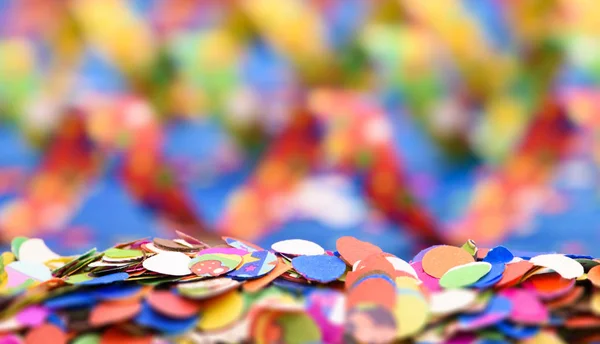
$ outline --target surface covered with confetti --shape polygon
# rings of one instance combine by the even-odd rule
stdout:
[[[117,245],[103,252],[94,249],[77,256],[62,257],[52,252],[41,239],[20,237],[13,240],[10,251],[0,255],[0,343],[7,343],[230,343],[487,343],[592,343],[600,340],[600,261],[590,257],[564,254],[512,251],[504,247],[480,248],[471,240],[461,246],[435,245],[420,252],[408,262],[372,244],[349,236],[340,237],[330,251],[311,241],[296,239],[279,241],[267,249],[233,237],[211,238],[205,242],[179,231],[176,239],[142,239]]]

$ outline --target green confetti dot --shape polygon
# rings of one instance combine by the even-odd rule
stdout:
[[[94,279],[94,278],[90,276],[86,273],[79,273],[81,274],[77,274],[67,277],[65,280],[65,282],[71,284],[77,284]]]
[[[100,334],[91,333],[90,334],[86,334],[79,336],[73,340],[72,344],[96,344],[100,343]]]
[[[320,330],[314,322],[308,315],[300,313],[289,313],[281,315],[277,321],[282,328],[284,335],[284,342],[292,344],[320,343],[322,338]]]
[[[116,248],[107,249],[104,253],[106,257],[114,259],[136,258],[141,257],[143,256],[143,252],[141,250],[123,249]]]
[[[476,282],[488,273],[491,269],[491,264],[486,262],[475,262],[455,267],[447,271],[441,278],[439,282],[442,287],[447,289],[456,288],[461,288],[469,286]]]
[[[30,238],[24,237],[16,237],[12,240],[11,245],[11,250],[15,257],[19,258],[19,250],[22,244]]]

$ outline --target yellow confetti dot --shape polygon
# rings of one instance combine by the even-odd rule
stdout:
[[[521,343],[524,344],[567,344],[563,340],[559,338],[556,334],[549,331],[540,331],[537,335],[531,338],[522,341]]]
[[[11,252],[3,252],[1,255],[2,260],[5,266],[11,263],[16,260],[14,254]]]
[[[244,309],[244,300],[241,294],[236,291],[232,292],[206,302],[201,320],[197,324],[198,329],[206,331],[216,330],[227,326],[234,322],[241,317]]]
[[[409,293],[399,293],[397,297],[396,304],[394,311],[394,315],[398,326],[397,339],[407,338],[421,331],[426,324],[429,316],[429,307],[427,302],[421,293],[415,291],[409,290]]]
[[[591,310],[596,316],[600,316],[600,291],[596,290],[593,294],[590,300],[590,306]]]

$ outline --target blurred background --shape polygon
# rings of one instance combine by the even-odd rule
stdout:
[[[281,239],[304,238],[334,250],[336,238],[347,234],[379,244],[386,251],[407,257],[432,242],[461,244],[470,237],[483,247],[502,243],[514,249],[600,255],[600,88],[600,5],[595,0],[194,0],[0,0],[0,244],[6,247],[15,236],[42,237],[56,252],[71,254],[147,236],[171,237],[177,229],[198,237],[226,235],[247,239],[266,246]]]

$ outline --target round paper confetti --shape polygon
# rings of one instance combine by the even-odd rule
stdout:
[[[144,255],[143,251],[139,250],[113,248],[104,251],[104,258],[108,257],[115,261],[125,261],[138,259],[143,257]]]
[[[138,299],[144,296],[143,289],[140,285],[126,284],[116,284],[114,285],[104,286],[95,288],[91,291],[94,298],[101,300],[111,301],[112,300],[132,300]]]
[[[489,251],[483,260],[492,264],[501,263],[508,263],[512,261],[514,257],[512,253],[506,248],[502,246],[497,246]]]
[[[15,257],[19,258],[19,251],[20,247],[25,241],[29,240],[29,238],[20,236],[13,238],[11,242],[11,250]]]
[[[537,274],[532,276],[525,282],[525,286],[532,289],[544,300],[549,300],[557,298],[566,294],[574,287],[576,282],[575,279],[567,279],[556,273],[544,273],[542,274]]]
[[[427,323],[430,314],[429,305],[423,294],[419,290],[417,281],[409,277],[402,277],[397,279],[401,281],[398,285],[397,293],[396,304],[394,310],[394,314],[396,321],[398,330],[396,335],[396,339],[403,339],[412,336],[422,330]],[[406,285],[412,282],[412,285]]]
[[[203,306],[204,311],[200,320],[198,323],[198,328],[204,331],[212,331],[223,328],[231,324],[240,318],[242,315],[244,307],[244,300],[242,295],[236,291],[228,293],[206,302],[207,303]]]
[[[515,307],[513,307],[510,316],[510,318],[513,322],[528,325],[545,324],[549,319],[549,313],[545,305],[540,301],[535,293],[529,290],[521,289],[507,289],[502,291],[501,295],[510,300]]]
[[[197,314],[201,308],[199,303],[184,298],[175,294],[169,290],[154,290],[148,294],[146,299],[149,305],[156,311],[166,316],[174,318],[188,318]]]
[[[585,294],[585,290],[583,286],[574,287],[564,295],[549,301],[546,301],[545,304],[550,310],[556,310],[571,306],[577,303],[583,296]]]
[[[235,270],[228,273],[227,276],[239,279],[251,279],[260,277],[268,273],[276,267],[277,263],[277,257],[272,252],[266,251],[254,251],[256,252],[249,253],[244,256],[241,265]]]
[[[140,336],[136,336],[125,331],[115,327],[111,327],[102,334],[100,344],[120,344],[124,343],[131,344],[152,344],[154,341],[152,335],[148,334]]]
[[[208,344],[217,343],[242,343],[246,340],[248,335],[250,332],[250,324],[248,318],[243,318],[243,319],[232,325],[226,328],[209,332],[203,332],[195,331],[188,336],[196,343],[204,343]],[[254,337],[252,341],[256,341]],[[260,344],[257,341],[256,344]]]
[[[56,296],[51,298],[44,301],[44,305],[50,309],[54,310],[72,308],[78,308],[89,307],[95,304],[96,300],[89,295],[91,294],[82,291]]]
[[[179,238],[184,240],[185,241],[189,244],[196,248],[205,248],[209,247],[207,244],[187,234],[177,230],[175,232]]]
[[[161,249],[170,251],[185,252],[196,252],[200,250],[197,248],[186,246],[169,239],[158,238],[154,238],[153,243],[155,246]]]
[[[439,279],[449,270],[454,267],[474,262],[474,258],[464,250],[460,248],[451,246],[444,245],[433,248],[426,253],[425,254],[422,261],[423,270],[428,274]]]
[[[358,261],[363,259],[374,253],[382,253],[382,249],[370,243],[362,241],[350,236],[346,236],[338,239],[336,243],[336,248],[340,255],[342,259],[350,265],[354,265]]]
[[[166,275],[177,276],[184,276],[192,273],[188,266],[191,258],[180,252],[161,252],[143,261],[143,267],[148,270]]]
[[[230,246],[234,248],[236,248],[249,252],[262,251],[263,249],[258,246],[243,240],[233,238],[229,237],[222,237],[223,240]]]
[[[584,270],[582,265],[575,260],[565,256],[561,254],[546,254],[542,255],[536,256],[530,259],[530,262],[535,265],[545,267],[553,270],[559,274],[564,278],[569,279],[574,279],[578,278],[584,274]]]
[[[587,278],[596,288],[600,288],[600,265],[597,265],[590,269],[587,274]]]
[[[600,316],[600,291],[595,290],[592,295],[591,299],[590,300],[590,308],[593,314],[597,316]]]
[[[486,289],[492,287],[502,279],[502,276],[505,269],[505,264],[500,262],[501,263],[491,263],[491,268],[489,272],[479,280],[470,286],[475,288]]]
[[[67,343],[67,337],[66,333],[62,331],[59,327],[51,324],[44,324],[40,326],[32,329],[31,329],[25,337],[23,342],[26,344],[40,344],[49,343],[58,344]]]
[[[75,338],[72,342],[72,344],[99,344],[101,339],[100,334],[89,333],[87,334],[81,335]]]
[[[134,322],[146,327],[163,332],[168,335],[181,333],[192,330],[198,321],[198,315],[183,319],[177,319],[165,316],[155,311],[146,303],[144,303],[138,315],[135,317]]]
[[[341,343],[344,330],[343,328],[345,320],[345,296],[342,292],[331,290],[318,289],[312,292],[307,296],[306,303],[306,311],[315,321],[321,330],[323,337],[322,339],[324,343]]]
[[[398,333],[398,325],[393,313],[387,309],[378,305],[366,305],[364,306],[351,308],[348,313],[346,327],[347,333],[362,343],[391,343]]]
[[[430,295],[430,310],[433,315],[448,315],[465,310],[476,301],[478,294],[475,290],[467,289],[448,289],[436,292],[435,292]]]
[[[411,263],[417,262],[421,262],[422,261],[425,254],[431,250],[437,247],[443,246],[445,245],[434,245],[420,251],[417,255],[415,255],[411,261]]]
[[[259,291],[289,270],[290,270],[290,266],[282,261],[284,260],[279,257],[276,267],[266,275],[252,280],[246,281],[243,285],[244,290],[249,292],[254,293]]]
[[[424,271],[422,267],[422,263],[420,260],[419,262],[415,262],[411,263],[411,265],[414,269],[417,274],[418,277],[427,288],[431,291],[438,291],[442,289],[440,285],[439,284],[439,279],[431,276]]]
[[[392,278],[396,275],[396,271],[393,265],[387,258],[385,253],[374,253],[355,263],[355,269],[352,271],[358,273],[352,275],[359,276],[365,273],[369,273],[372,271],[378,271],[385,274],[391,278]],[[352,280],[349,281],[352,283]]]
[[[505,269],[500,280],[496,284],[497,287],[504,287],[511,286],[519,282],[524,275],[533,267],[533,264],[528,261],[523,260],[514,263],[510,263],[505,265]]]
[[[71,275],[65,278],[64,281],[69,284],[80,284],[83,282],[91,280],[94,278],[88,273],[81,273],[77,274]]]
[[[37,306],[29,306],[19,312],[16,316],[16,318],[19,323],[20,324],[31,327],[36,327],[43,323],[46,319],[49,313],[48,308],[41,306]]]
[[[393,256],[387,256],[386,258],[392,265],[397,272],[403,272],[409,274],[415,278],[415,279],[419,279],[418,275],[414,268],[407,262],[397,257]]]
[[[19,248],[19,252],[18,256],[20,261],[25,262],[38,263],[42,264],[48,261],[56,259],[61,257],[49,249],[42,239],[34,238],[22,242]]]
[[[190,270],[195,274],[202,277],[214,277],[223,275],[235,269],[241,264],[243,259],[242,256],[230,254],[216,253],[210,253],[208,254],[203,254],[191,260],[189,264]]]
[[[308,280],[315,281],[322,283],[328,283],[336,280],[342,276],[346,271],[346,263],[336,256],[322,255],[312,255],[310,256],[300,256],[293,259],[292,264],[296,271]]]
[[[509,299],[501,296],[495,296],[490,301],[484,311],[480,313],[461,315],[458,319],[459,328],[463,330],[472,330],[484,328],[498,323],[509,317],[513,308],[513,305]]]
[[[292,239],[288,240],[285,240],[274,243],[271,247],[272,250],[281,254],[295,256],[321,255],[325,254],[325,250],[319,245],[313,242],[305,240],[299,239]]]
[[[116,302],[108,301],[99,304],[92,309],[88,320],[91,326],[98,327],[104,326],[110,324],[128,321],[137,315],[141,309],[141,305],[138,301],[132,302]]]
[[[237,288],[242,284],[239,282],[225,277],[221,277],[193,282],[181,283],[177,285],[178,292],[188,298],[200,300],[217,296],[233,289]]]
[[[213,248],[207,248],[199,252],[198,255],[199,256],[207,254],[223,254],[236,255],[243,256],[254,251],[250,251],[242,249],[230,247],[215,247]]]
[[[347,287],[347,309],[351,309],[355,307],[359,307],[363,305],[370,304],[378,305],[388,309],[392,312],[395,307],[395,302],[397,293],[395,284],[388,281],[382,278],[374,277],[370,276],[354,284],[354,285],[349,291]]]
[[[384,253],[384,255],[389,262],[390,262],[395,270],[400,273],[404,273],[408,274],[412,276],[416,279],[420,279],[418,275],[414,268],[407,262],[397,257],[390,254]],[[352,269],[353,271],[357,270],[359,265],[361,264],[361,260],[354,262]]]
[[[473,262],[452,268],[445,273],[440,280],[440,286],[447,289],[454,288],[461,288],[469,286],[476,282],[490,271],[491,267],[491,264],[484,262]]]
[[[38,262],[28,261],[14,261],[6,266],[5,269],[10,275],[11,270],[16,271],[30,278],[43,282],[51,279],[52,277],[51,271],[43,264]]]
[[[87,285],[91,286],[93,285],[108,284],[112,283],[126,280],[130,276],[125,272],[120,272],[116,273],[105,275],[99,277],[95,277],[91,279],[83,281],[77,284],[83,285]]]
[[[506,320],[500,322],[496,325],[499,330],[505,335],[511,338],[521,340],[527,339],[532,337],[536,335],[540,330],[540,326],[525,326],[520,324],[516,324]]]
[[[322,336],[320,330],[311,317],[303,313],[292,313],[290,312],[279,315],[276,319],[276,321],[283,334],[282,343],[296,343],[301,344],[322,343]]]

